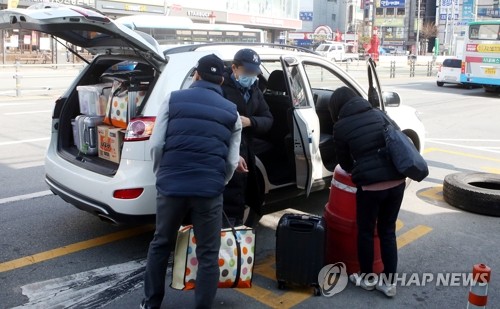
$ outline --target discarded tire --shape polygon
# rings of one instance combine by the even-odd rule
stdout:
[[[468,211],[480,214],[500,217],[500,175],[485,173],[456,173],[445,176],[443,188],[443,196],[445,201],[452,206]]]

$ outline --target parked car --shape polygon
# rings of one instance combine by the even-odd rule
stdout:
[[[439,67],[437,75],[437,80],[436,82],[437,86],[442,87],[445,83],[456,84],[461,84],[460,79],[461,70],[462,62],[460,59],[452,58],[448,58],[443,61],[441,66]]]
[[[355,60],[359,60],[359,54],[349,51],[353,49],[353,45],[340,42],[330,42],[326,42],[321,44],[316,48],[316,52],[317,52],[331,61],[342,62],[342,61],[351,62]]]
[[[46,181],[51,190],[67,202],[108,222],[135,222],[154,219],[156,191],[150,151],[149,140],[157,113],[167,94],[172,91],[189,87],[199,58],[213,52],[229,64],[237,50],[244,47],[254,48],[262,58],[262,77],[267,85],[265,98],[274,117],[274,124],[267,134],[256,137],[258,177],[262,189],[255,193],[264,201],[257,213],[266,213],[273,203],[329,187],[334,169],[337,164],[332,133],[333,124],[327,106],[337,87],[348,86],[365,98],[369,98],[366,89],[354,78],[335,64],[313,52],[270,44],[225,44],[221,43],[181,46],[164,50],[150,37],[118,24],[99,13],[73,6],[34,10],[18,9],[0,11],[0,27],[44,32],[81,47],[96,55],[55,103],[52,119],[51,139],[45,161]],[[97,156],[84,154],[76,147],[72,132],[72,120],[81,114],[77,86],[98,84],[106,71],[136,62],[135,70],[150,76],[152,81],[145,95],[142,106],[129,122],[121,149],[121,157],[116,163]],[[380,103],[372,103],[376,107],[387,111],[421,152],[424,147],[424,128],[413,108],[400,104],[398,93],[382,92],[373,61],[368,60],[367,65],[371,67]]]

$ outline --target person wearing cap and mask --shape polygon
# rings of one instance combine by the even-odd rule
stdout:
[[[262,92],[259,87],[258,76],[261,72],[260,68],[261,62],[259,55],[253,49],[241,49],[235,55],[231,67],[227,69],[224,75],[225,79],[222,87],[225,98],[233,102],[237,107],[241,120],[243,128],[240,152],[241,157],[247,167],[248,173],[239,173],[235,174],[227,186],[224,195],[224,210],[231,219],[237,224],[242,223],[245,207],[247,205],[254,209],[260,206],[263,202],[263,197],[259,195],[260,190],[255,163],[255,158],[253,140],[254,135],[263,135],[271,128],[273,121],[273,117],[265,100]]]
[[[178,231],[186,216],[190,217],[197,240],[196,252],[199,264],[195,292],[195,300],[196,308],[211,308],[217,289],[220,274],[218,261],[220,245],[220,234],[222,226],[222,195],[225,186],[231,178],[235,170],[243,170],[239,163],[239,152],[242,124],[235,105],[222,96],[222,88],[224,64],[220,58],[212,54],[201,58],[198,63],[192,84],[189,89],[172,92],[160,107],[151,139],[151,153],[156,180],[157,196],[156,230],[148,252],[144,287],[145,295],[140,308],[160,308],[164,296],[166,272],[170,253],[174,248]]]
[[[352,175],[352,180],[357,187],[356,196],[356,214],[358,238],[357,243],[359,264],[362,280],[358,282],[360,287],[366,290],[372,290],[377,289],[389,297],[394,297],[396,293],[396,286],[394,282],[394,276],[397,270],[398,257],[395,231],[397,218],[403,199],[405,187],[405,176],[398,172],[386,151],[386,144],[383,131],[385,122],[382,117],[382,111],[373,107],[370,103],[348,87],[339,87],[333,94],[329,103],[329,108],[334,125],[333,132],[338,162],[343,169]],[[369,280],[374,278],[365,274],[373,274],[374,250],[374,232],[376,227],[379,236],[381,256],[384,267],[384,273],[389,280]],[[358,284],[356,277],[352,274],[349,278],[351,282]]]

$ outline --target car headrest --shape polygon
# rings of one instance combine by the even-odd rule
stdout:
[[[268,79],[268,82],[267,89],[271,91],[285,93],[285,95],[288,91],[287,90],[285,76],[283,71],[281,70],[274,70],[270,75]]]

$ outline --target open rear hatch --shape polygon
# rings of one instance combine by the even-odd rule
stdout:
[[[104,83],[102,75],[124,64],[127,71],[127,64],[134,63],[133,70],[149,76],[149,89],[142,95],[145,103],[160,71],[166,60],[157,42],[150,36],[130,29],[125,26],[117,24],[99,12],[76,6],[57,5],[49,7],[37,7],[25,9],[10,9],[0,11],[0,29],[15,29],[42,32],[69,43],[83,48],[91,53],[100,55],[90,65],[85,68],[77,79],[61,98],[57,100],[53,118],[57,121],[58,133],[57,151],[62,158],[82,168],[107,176],[114,176],[120,163],[104,159],[94,152],[84,153],[79,148],[73,133],[72,121],[80,115],[85,113],[81,108],[77,86],[86,86]],[[88,139],[90,134],[97,134],[97,126],[92,126],[93,119],[85,124],[92,129],[85,128],[85,135],[81,140]]]
[[[107,17],[95,11],[76,6],[59,6],[50,8],[18,9],[9,9],[0,11],[0,29],[16,29],[41,32],[46,33],[80,47],[84,48],[93,54],[130,54],[137,55],[157,67],[166,60],[158,44],[153,38],[145,34],[130,29],[123,25],[115,23]]]

